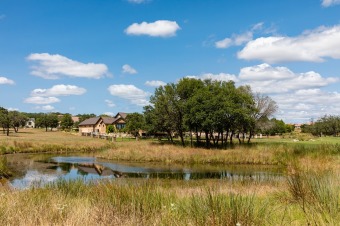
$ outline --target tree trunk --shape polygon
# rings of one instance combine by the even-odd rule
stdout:
[[[231,131],[230,138],[230,143],[232,146],[233,142],[233,140],[232,142],[234,133],[235,132]]]
[[[238,132],[237,137],[240,145],[242,142],[240,138],[240,132],[239,134]]]
[[[192,131],[190,129],[190,144],[192,148],[193,146],[193,142]]]
[[[9,136],[9,127],[7,127],[7,136]]]
[[[168,135],[168,136],[170,139],[171,143],[173,143],[172,134],[171,136],[171,131],[167,131]]]
[[[250,131],[247,143],[249,144],[252,136],[253,134],[251,130]]]
[[[209,132],[207,131],[205,131],[206,145],[207,149],[208,147],[209,149],[210,145]]]
[[[200,142],[199,135],[198,134],[198,130],[196,126],[196,136],[197,146]]]

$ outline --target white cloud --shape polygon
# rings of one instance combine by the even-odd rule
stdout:
[[[143,22],[141,24],[135,23],[129,26],[125,31],[126,34],[131,35],[146,35],[154,37],[171,37],[176,35],[177,30],[181,29],[180,28],[176,21],[161,20],[156,21],[151,23]]]
[[[108,72],[108,67],[104,64],[87,63],[87,64],[72,60],[66,57],[57,54],[53,55],[46,53],[33,53],[28,56],[26,60],[37,62],[37,65],[33,66],[32,69],[31,74],[37,76],[47,79],[57,79],[63,76],[75,77],[92,78],[98,79],[109,73]]]
[[[47,111],[51,111],[55,109],[53,106],[49,105],[44,105],[46,106],[42,106],[41,109],[42,110]]]
[[[113,117],[115,114],[112,112],[105,112],[102,114],[107,115]]]
[[[232,81],[237,82],[238,80],[238,79],[235,75],[223,73],[215,74],[210,73],[206,73],[198,76],[189,75],[185,77],[199,79],[203,80],[210,79],[214,81]]]
[[[322,6],[325,7],[330,7],[331,6],[340,4],[340,0],[322,0]]]
[[[238,58],[248,60],[259,60],[270,63],[294,61],[298,61],[321,62],[328,58],[340,59],[340,25],[332,27],[320,27],[311,31],[307,31],[296,37],[275,36],[267,37],[262,37],[249,42],[247,44],[238,54]]]
[[[278,103],[279,107],[282,111],[277,116],[286,120],[286,122],[292,121],[293,122],[307,122],[314,118],[314,120],[318,119],[326,114],[331,115],[338,115],[340,107],[340,93],[336,92],[329,92],[323,91],[319,89],[308,89],[304,90],[300,90],[292,93],[286,94],[282,94],[271,96]]]
[[[109,91],[111,95],[115,96],[128,100],[133,104],[140,106],[144,106],[149,104],[149,102],[147,99],[149,98],[150,94],[138,88],[133,85],[126,85],[120,84],[122,85],[113,85],[109,86],[108,91]]]
[[[77,95],[81,95],[85,93],[86,91],[86,89],[77,86],[71,85],[66,85],[60,84],[62,85],[56,85],[49,89],[35,89],[31,92],[31,96],[62,96]]]
[[[126,0],[129,2],[135,4],[139,4],[148,2],[151,0]]]
[[[105,100],[105,104],[106,103],[108,107],[115,107],[116,105],[110,100]]]
[[[147,81],[146,80],[145,85],[153,87],[165,86],[166,84],[165,82],[157,80],[153,80],[151,81]]]
[[[339,80],[333,77],[325,78],[318,73],[311,71],[303,73],[295,73],[285,67],[273,67],[267,64],[262,64],[256,66],[241,68],[239,77],[243,84],[247,84],[251,85],[252,89],[257,92],[266,93],[284,93],[301,89],[320,88],[336,82]]]
[[[239,78],[243,80],[263,80],[282,79],[286,79],[294,77],[295,75],[292,71],[285,67],[273,67],[268,64],[262,64],[254,66],[242,68],[240,71]]]
[[[7,84],[12,85],[16,83],[14,81],[9,79],[5,77],[0,77],[0,84]]]
[[[222,40],[215,42],[215,47],[218,48],[227,48],[231,46],[239,46],[244,44],[252,40],[253,38],[253,33],[257,30],[258,30],[262,29],[263,25],[263,23],[258,23],[253,26],[251,30],[246,32],[242,34],[233,34],[231,38],[226,38]]]
[[[35,97],[30,97],[25,99],[24,102],[26,103],[37,104],[41,104],[43,105],[60,102],[60,99],[59,99],[55,97],[47,97],[33,96]]]
[[[127,64],[126,64],[122,66],[122,71],[123,73],[132,74],[137,74],[137,70],[134,69],[134,68]]]
[[[19,109],[18,108],[14,108],[10,107],[9,106],[8,111],[19,111]]]

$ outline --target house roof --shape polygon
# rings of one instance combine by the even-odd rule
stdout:
[[[88,125],[96,125],[101,118],[102,117],[92,117],[94,118],[90,118],[85,120],[79,124],[79,126]]]
[[[100,119],[102,119],[105,125],[110,125],[114,123],[120,119],[121,119],[125,120],[128,114],[128,113],[119,112],[115,117],[95,117],[87,119],[80,123],[79,122],[79,126],[92,125],[96,125]]]
[[[119,118],[119,116],[124,119],[127,117],[128,113],[120,112],[118,112],[116,116],[115,117],[115,118]]]
[[[112,117],[102,117],[104,124],[108,125],[113,123],[116,119]]]

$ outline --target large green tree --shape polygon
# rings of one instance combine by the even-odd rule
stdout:
[[[136,112],[137,113],[132,113],[127,115],[126,120],[126,126],[125,128],[127,132],[129,132],[135,136],[135,137],[139,136],[139,131],[145,129],[145,120],[144,115]]]

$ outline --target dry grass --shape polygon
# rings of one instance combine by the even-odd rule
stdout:
[[[157,142],[147,141],[133,141],[129,142],[116,142],[114,147],[103,152],[97,156],[108,159],[132,161],[160,162],[173,163],[192,163],[205,164],[216,164],[220,163],[227,164],[243,164],[276,165],[278,162],[275,157],[275,150],[268,150],[256,147],[252,148],[237,146],[232,149],[222,150],[216,149],[211,149],[195,148],[176,146],[169,144],[161,144]]]
[[[99,139],[94,139],[87,137],[82,137],[75,134],[57,131],[52,131],[45,132],[45,130],[37,129],[23,129],[18,133],[11,133],[10,136],[6,136],[0,132],[0,153],[27,152],[69,152],[73,151],[80,152],[97,151],[106,148],[110,147],[110,142],[105,140]]]

